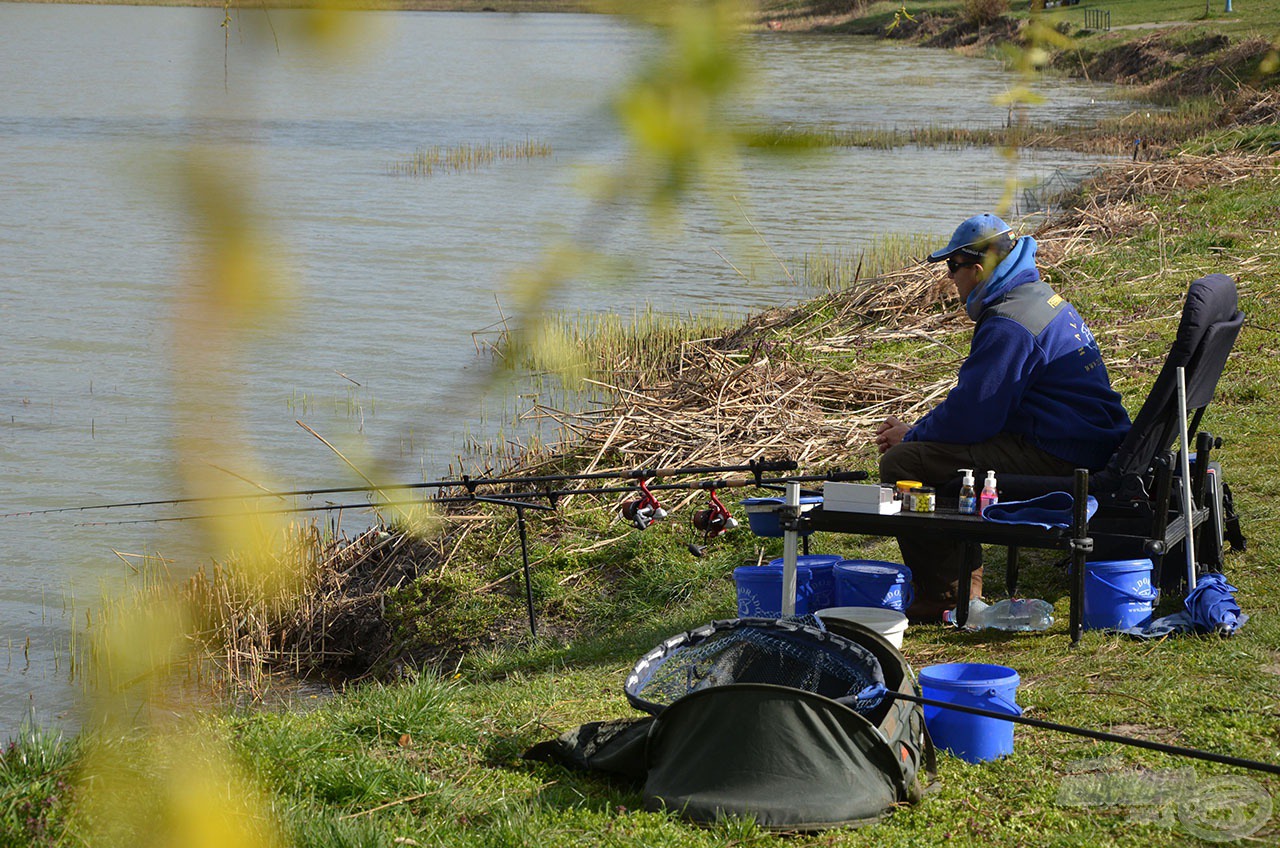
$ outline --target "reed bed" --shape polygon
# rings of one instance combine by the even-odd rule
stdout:
[[[1079,125],[1021,121],[1011,112],[1004,125],[974,128],[937,125],[919,127],[797,128],[770,128],[751,134],[748,145],[759,148],[819,149],[848,147],[887,150],[910,146],[947,149],[990,147],[1073,150],[1078,152],[1108,154],[1131,150],[1135,137],[1144,140],[1147,152],[1181,139],[1221,127],[1256,125],[1266,120],[1267,114],[1260,120],[1254,105],[1269,96],[1247,90],[1227,105],[1201,99],[1183,103],[1172,109],[1135,109],[1125,114],[1101,118],[1086,113]],[[1266,113],[1267,103],[1258,108]]]
[[[356,678],[383,663],[393,644],[384,612],[385,596],[437,567],[443,555],[438,545],[412,533],[381,527],[371,528],[352,538],[323,536],[313,525],[293,525],[286,531],[273,568],[255,569],[233,562],[196,575],[182,588],[182,599],[199,621],[196,632],[220,670],[241,692],[262,693],[269,673],[284,673],[301,678],[338,674]],[[261,581],[252,574],[290,574],[289,581]]]
[[[211,692],[252,700],[264,697],[276,677],[357,679],[386,660],[393,643],[385,614],[386,596],[437,567],[447,553],[448,534],[428,540],[417,534],[385,527],[374,527],[352,537],[323,532],[314,522],[284,526],[270,544],[250,557],[235,555],[207,570],[203,568],[185,582],[172,582],[156,571],[140,572],[135,591],[106,604],[79,647],[88,654],[83,681],[104,691],[118,691],[130,684],[111,663],[110,653],[99,650],[93,635],[110,631],[112,624],[144,619],[148,610],[179,609],[191,650],[170,669],[180,688],[164,696],[181,698],[186,691],[205,697]]]
[[[627,359],[605,361],[598,371],[602,378],[586,381],[617,399],[614,406],[578,415],[556,412],[579,437],[576,444],[563,447],[595,463],[606,458],[617,468],[705,464],[735,464],[752,459],[787,456],[813,468],[844,464],[867,443],[866,433],[889,412],[904,413],[922,409],[946,391],[952,379],[930,380],[909,365],[863,363],[856,356],[872,340],[931,333],[946,329],[957,319],[954,310],[939,312],[936,306],[940,286],[934,271],[916,268],[879,276],[798,309],[769,311],[720,336],[688,339],[671,349],[666,369],[638,369]],[[826,364],[814,360],[813,354],[853,353],[852,363]],[[815,313],[829,316],[824,322],[796,333]]]
[[[888,235],[875,238],[865,249],[853,251],[848,250],[820,251],[804,255],[802,277],[806,285],[815,292],[833,293],[850,288],[869,277],[880,276],[911,265],[935,249],[936,238],[920,234],[908,235]]]
[[[508,142],[452,145],[447,147],[433,146],[419,149],[410,157],[402,161],[390,163],[387,167],[388,174],[396,176],[429,177],[437,173],[455,173],[477,171],[498,161],[544,158],[553,154],[550,144],[529,139],[519,142]]]
[[[603,366],[612,369],[620,367],[633,370],[666,370],[677,361],[680,348],[691,339],[718,337],[742,320],[715,313],[683,316],[660,312],[647,305],[644,309],[626,316],[611,312],[576,313],[552,313],[542,318],[539,333],[550,342],[538,348],[524,348],[516,353],[515,367],[539,376],[555,369],[565,361],[564,351],[570,351],[570,360],[579,362],[594,374]],[[511,355],[512,333],[504,322],[491,339],[476,339],[476,346],[504,359]],[[549,347],[559,351],[553,360],[543,355]]]

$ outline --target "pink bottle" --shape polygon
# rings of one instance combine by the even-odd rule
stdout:
[[[994,470],[988,470],[984,485],[979,498],[979,515],[990,505],[998,502],[997,483]]]

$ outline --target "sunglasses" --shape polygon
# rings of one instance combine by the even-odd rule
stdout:
[[[954,276],[961,268],[972,267],[981,263],[978,262],[962,262],[952,258],[948,258],[946,262],[949,274]]]

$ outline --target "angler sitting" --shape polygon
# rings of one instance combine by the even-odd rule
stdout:
[[[958,227],[948,245],[928,256],[928,262],[946,262],[949,277],[975,326],[969,354],[959,369],[957,383],[942,402],[912,425],[891,415],[877,428],[881,481],[914,480],[939,488],[955,478],[959,468],[1034,475],[1069,476],[1077,466],[1097,470],[1106,463],[1130,427],[1120,395],[1113,390],[1096,341],[1075,309],[1044,282],[1035,264],[1036,242],[1031,236],[1013,238],[1010,226],[990,212],[969,218]],[[916,599],[907,614],[914,621],[935,621],[956,604],[964,544],[918,536],[898,539],[903,561],[912,571]],[[982,568],[972,574],[970,598],[981,597]]]

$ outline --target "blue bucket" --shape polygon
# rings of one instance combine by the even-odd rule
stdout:
[[[1015,670],[1001,665],[966,663],[931,665],[920,670],[919,679],[923,698],[1017,716],[1023,711],[1015,702],[1020,677]],[[924,705],[923,712],[926,727],[935,745],[970,763],[981,763],[1011,754],[1013,750],[1014,722],[976,715],[943,707]]]
[[[739,617],[778,618],[782,616],[782,588],[783,566],[765,565],[737,567],[734,571]],[[795,615],[804,615],[817,608],[810,606],[811,586],[811,572],[808,567],[797,565],[796,574],[796,592]]]
[[[834,567],[845,558],[838,555],[803,555],[797,557],[797,565],[808,567],[811,573],[809,607],[811,612],[837,606],[836,599]],[[769,566],[780,566],[784,563],[781,557],[768,562]]]
[[[743,499],[739,502],[745,509],[751,531],[754,535],[764,537],[780,537],[784,536],[776,510],[785,504],[785,497],[756,497]],[[804,512],[823,502],[823,496],[800,496],[801,511]]]
[[[1153,617],[1153,607],[1158,595],[1151,583],[1152,563],[1150,559],[1086,562],[1082,622],[1085,629],[1096,630],[1111,629],[1120,630],[1147,625]]]
[[[914,599],[911,571],[906,565],[891,562],[868,560],[844,560],[835,565],[835,606],[842,607],[858,606],[882,608],[905,612]]]

